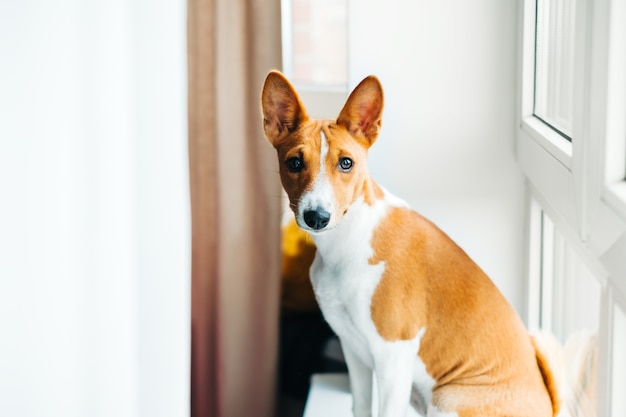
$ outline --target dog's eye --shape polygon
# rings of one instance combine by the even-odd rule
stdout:
[[[350,158],[344,157],[340,159],[339,164],[339,165],[342,170],[347,172],[350,171],[353,165],[353,161]]]
[[[299,172],[302,170],[304,166],[302,160],[298,157],[293,157],[291,158],[290,158],[286,161],[286,165],[289,170],[294,173]]]

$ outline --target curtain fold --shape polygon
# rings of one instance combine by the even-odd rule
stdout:
[[[274,410],[278,328],[280,236],[280,191],[274,151],[263,136],[260,112],[260,91],[266,74],[271,69],[280,67],[280,0],[188,0],[188,75],[189,149],[192,227],[192,332],[191,413],[193,417],[272,416]]]

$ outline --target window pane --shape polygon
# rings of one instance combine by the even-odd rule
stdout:
[[[283,0],[283,14],[287,21],[283,28],[285,33],[283,43],[285,72],[295,82],[320,87],[329,87],[340,86],[345,88],[347,81],[347,0]]]
[[[567,243],[563,236],[554,225],[551,219],[544,212],[543,217],[542,273],[541,296],[542,310],[542,327],[550,331],[565,344],[572,335],[577,334],[593,335],[597,332],[600,317],[601,285],[577,254]]]
[[[626,315],[623,310],[615,305],[614,314],[613,339],[612,388],[612,416],[626,416],[626,384]]]
[[[572,133],[573,117],[574,60],[575,26],[575,1],[569,0],[537,0],[535,75],[535,93],[534,114],[569,139]]]
[[[542,217],[542,232],[543,244],[541,248],[542,267],[541,272],[541,328],[550,332],[560,341],[564,368],[568,370],[566,382],[568,386],[567,394],[563,406],[570,416],[586,416],[595,415],[597,400],[597,351],[598,331],[600,319],[602,287],[593,274],[567,242],[548,216],[544,213]]]

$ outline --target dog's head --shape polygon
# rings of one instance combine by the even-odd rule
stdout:
[[[369,178],[366,162],[368,149],[374,143],[380,130],[383,104],[383,91],[379,80],[373,76],[366,77],[352,92],[336,120],[318,120],[310,119],[295,89],[280,72],[275,71],[268,73],[262,93],[262,105],[265,135],[278,152],[281,181],[290,201],[290,207],[294,212],[298,225],[305,230],[315,233],[331,229],[337,225],[355,201],[362,197],[368,204],[382,192]]]

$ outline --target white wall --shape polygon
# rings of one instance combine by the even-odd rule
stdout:
[[[483,0],[479,1],[453,0],[432,1],[420,0],[350,0],[349,43],[350,88],[370,73],[379,76],[385,90],[385,111],[381,136],[370,152],[370,167],[373,177],[382,185],[408,201],[412,206],[435,222],[464,248],[491,277],[518,311],[522,312],[523,292],[523,261],[524,181],[514,159],[516,63],[517,49],[517,3],[513,0]]]
[[[0,416],[187,416],[189,412],[189,264],[190,252],[186,133],[186,55],[185,2],[57,0],[0,1]]]

